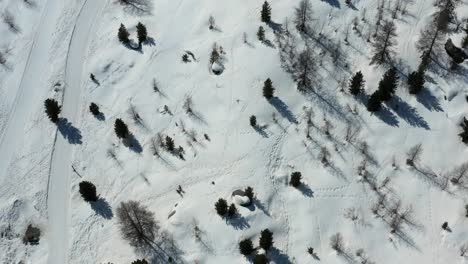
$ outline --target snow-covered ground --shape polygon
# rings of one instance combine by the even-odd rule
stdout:
[[[375,23],[378,0],[356,0],[352,9],[341,0],[313,0],[315,40],[309,40],[319,68],[313,94],[305,95],[297,91],[295,83],[282,67],[273,29],[292,16],[299,1],[271,1],[273,26],[261,23],[259,17],[262,1],[154,0],[148,14],[127,9],[113,1],[37,0],[32,7],[20,1],[2,0],[0,10],[13,13],[21,30],[15,34],[0,22],[0,48],[11,50],[7,56],[9,68],[0,68],[0,232],[10,236],[0,236],[0,263],[129,263],[136,258],[151,257],[137,252],[120,236],[115,210],[122,201],[138,200],[154,213],[163,230],[173,238],[184,263],[248,263],[238,250],[239,240],[251,238],[256,246],[261,230],[268,228],[273,232],[275,248],[267,254],[273,263],[359,263],[355,251],[361,248],[374,263],[467,263],[468,259],[460,256],[459,247],[468,241],[468,220],[465,216],[466,191],[449,183],[446,191],[440,188],[440,179],[467,160],[466,145],[458,138],[460,120],[467,114],[467,61],[457,71],[429,71],[425,91],[417,97],[409,94],[403,76],[394,99],[378,114],[370,114],[359,100],[341,91],[342,86],[358,69],[364,73],[366,94],[373,92],[386,68],[369,64],[373,47],[352,29],[352,20],[357,17],[364,36]],[[435,9],[432,1],[414,0],[408,6],[408,13],[395,19],[398,37],[395,49],[403,75],[417,67],[420,60],[415,44],[421,30],[427,26]],[[391,182],[381,189],[389,201],[413,210],[412,224],[404,224],[401,233],[390,236],[390,226],[371,212],[371,207],[378,199],[377,193],[357,177],[357,168],[365,158],[379,185],[388,176]],[[216,214],[214,204],[221,197],[231,202],[231,192],[252,186],[257,200],[252,208],[239,207],[240,217],[228,223]],[[135,42],[137,22],[145,24],[153,41],[144,44],[141,51],[126,48],[117,40],[117,30],[122,22],[128,28]],[[184,160],[164,151],[159,159],[151,155],[150,142],[158,133],[171,136],[185,151]],[[127,148],[114,134],[114,122],[118,117],[125,121],[141,147]],[[42,113],[45,98],[56,98],[63,106],[58,130]],[[224,50],[224,71],[220,76],[210,72],[209,57],[214,42]],[[84,180],[94,183],[101,199],[91,206],[80,197],[78,183]],[[39,245],[23,245],[22,236],[29,223],[41,227],[42,235]],[[423,151],[418,167],[422,173],[406,165],[406,152],[419,142]],[[348,255],[336,254],[329,244],[330,236],[342,233]],[[274,99],[269,102],[262,95],[263,82],[270,77],[276,89]],[[288,185],[290,173],[302,172],[304,184],[298,190]],[[310,139],[305,138],[306,118],[304,109],[312,110],[314,127]],[[329,51],[330,43],[341,48],[340,68],[332,63]],[[360,131],[353,144],[346,142],[345,136],[348,125]],[[264,26],[270,46],[257,41],[256,34],[259,25]],[[330,152],[330,166],[324,166],[319,158],[322,146]],[[456,9],[460,18],[468,18],[468,3],[462,2]],[[98,104],[103,114],[98,120],[89,111],[90,102]],[[183,107],[187,97],[192,98],[194,115],[188,115]],[[354,222],[344,217],[349,208],[355,208],[359,217]],[[197,60],[185,63],[180,59],[187,50],[193,52]],[[250,115],[255,115],[262,128],[255,130],[249,124]],[[196,131],[196,143],[182,132],[182,123],[187,131]],[[322,132],[326,119],[332,124],[330,136]],[[208,30],[209,15],[215,18],[217,30]],[[463,34],[457,33],[450,36],[458,47]],[[367,156],[360,149],[363,140],[369,145]],[[201,240],[194,239],[195,225],[201,230]],[[446,220],[453,232],[442,231],[441,226]],[[314,247],[318,260],[307,253],[308,247]],[[158,82],[161,93],[153,92],[153,79]],[[131,109],[139,113],[140,122],[133,121]],[[89,73],[94,73],[99,85],[89,79]],[[182,197],[175,191],[180,185],[185,192]],[[384,18],[391,19],[391,8],[385,11]],[[442,49],[440,61],[449,61]],[[343,40],[349,29],[349,46]],[[109,158],[109,151],[115,153],[116,159]]]

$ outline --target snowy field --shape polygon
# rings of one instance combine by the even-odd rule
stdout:
[[[467,146],[458,135],[462,130],[460,124],[468,112],[468,61],[453,68],[443,45],[449,37],[460,48],[468,22],[468,1],[460,0],[454,11],[460,26],[453,22],[433,52],[434,62],[427,68],[425,88],[416,96],[408,92],[407,77],[422,61],[416,44],[423,30],[430,27],[437,9],[432,0],[384,0],[383,19],[395,23],[396,32],[393,61],[399,75],[399,84],[395,94],[377,113],[366,110],[366,97],[376,90],[389,65],[370,65],[377,14],[381,0],[353,0],[350,6],[343,0],[311,0],[313,11],[310,35],[300,35],[294,25],[294,14],[300,0],[271,0],[272,22],[267,24],[260,21],[262,0],[153,0],[141,8],[123,5],[114,0],[0,0],[0,52],[7,62],[0,65],[0,263],[129,263],[141,257],[152,263],[170,263],[161,259],[161,254],[171,256],[174,263],[247,263],[251,261],[239,252],[239,242],[249,237],[257,248],[261,231],[267,228],[273,233],[274,245],[266,254],[272,263],[468,263],[468,256],[461,256],[460,248],[468,244],[467,192],[468,174],[456,185],[450,181],[468,158]],[[138,201],[154,214],[160,228],[156,240],[157,250],[146,252],[136,250],[121,236],[117,207],[128,200]],[[299,50],[310,47],[316,69],[310,91],[302,93],[280,58],[282,40],[289,29]],[[253,187],[255,199],[250,207],[237,206],[238,216],[232,219],[222,218],[216,213],[215,203],[221,198],[233,203],[232,191]],[[139,48],[122,45],[117,37],[119,26],[124,23],[133,42],[137,42],[137,25],[139,21],[147,27],[149,39]],[[184,149],[183,156],[160,149],[157,157],[152,146],[159,136],[169,136]],[[61,120],[55,125],[44,114],[44,101],[51,97],[62,105]],[[126,123],[134,139],[130,147],[115,135],[114,124],[119,117]],[[349,94],[349,79],[359,70],[365,78],[364,92],[358,97]],[[81,181],[93,182],[100,200],[86,203],[78,190]],[[41,238],[37,245],[23,244],[23,236],[29,224],[41,228]],[[210,57],[214,43],[220,48],[223,72],[217,76],[212,70]],[[268,100],[261,94],[266,78],[271,79],[276,90],[273,98]],[[407,165],[408,151],[420,143],[422,151],[413,166]],[[338,233],[343,236],[343,252],[338,252],[331,247],[330,238]],[[302,184],[297,188],[290,185],[291,174],[297,171],[302,173]],[[96,117],[89,112],[90,103],[97,103],[102,114]],[[16,31],[4,21],[5,13],[15,18]],[[265,29],[265,41],[259,41],[256,34],[260,25]],[[254,129],[248,121],[253,114],[258,124]],[[209,30],[209,16],[215,19],[214,29]],[[192,53],[187,63],[181,56]],[[397,226],[391,226],[396,217],[400,221]],[[450,229],[440,228],[445,221]],[[311,246],[316,254],[306,252]],[[402,7],[393,14],[399,2]]]

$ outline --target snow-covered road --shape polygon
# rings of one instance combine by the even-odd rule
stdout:
[[[74,27],[67,58],[66,67],[66,83],[63,96],[62,117],[64,118],[59,126],[60,133],[58,133],[54,149],[51,168],[48,201],[48,213],[50,230],[49,253],[48,263],[53,264],[59,264],[68,263],[68,250],[69,216],[68,212],[69,202],[69,194],[70,190],[69,181],[71,173],[71,161],[73,146],[80,144],[81,138],[77,122],[77,117],[80,110],[81,87],[83,74],[82,69],[88,45],[89,36],[96,17],[107,1],[103,0],[99,1],[91,0],[87,0],[84,4],[81,10]]]

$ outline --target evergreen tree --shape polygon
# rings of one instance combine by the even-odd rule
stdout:
[[[120,42],[126,45],[128,45],[130,42],[129,37],[130,35],[126,28],[122,23],[118,31],[118,38]]]
[[[272,82],[270,78],[268,78],[264,83],[263,92],[263,96],[267,99],[269,100],[270,99],[273,97],[275,89],[272,84]]]
[[[459,135],[462,139],[462,143],[463,142],[466,144],[468,144],[468,121],[465,116],[463,121],[460,125],[463,130]]]
[[[142,43],[147,41],[148,37],[147,35],[147,31],[146,26],[139,22],[136,27],[137,28],[137,32],[139,44],[140,48],[142,44]]]
[[[353,95],[357,95],[363,91],[364,84],[363,73],[362,75],[361,71],[358,71],[352,78],[350,81],[349,89],[351,94]]]
[[[250,118],[250,124],[252,127],[256,127],[257,125],[257,123],[256,116],[252,115]]]
[[[387,71],[384,75],[379,84],[378,90],[380,95],[380,99],[383,101],[387,101],[391,99],[394,94],[398,84],[398,78],[396,70],[393,66],[392,68]]]
[[[270,23],[271,21],[271,9],[270,4],[266,1],[265,1],[262,7],[261,14],[261,21],[266,23]]]
[[[139,259],[134,261],[130,264],[150,264],[144,259],[140,259],[142,260]]]
[[[247,196],[250,200],[252,203],[254,199],[254,193],[253,188],[249,186],[250,187],[247,187],[244,191],[245,196]]]
[[[79,183],[79,191],[81,195],[86,202],[93,202],[97,201],[98,198],[96,192],[96,187],[91,182],[85,181],[83,181]]]
[[[225,200],[221,198],[215,203],[215,208],[217,212],[217,214],[221,216],[222,217],[224,217],[228,211],[228,206],[226,200]]]
[[[257,34],[258,39],[263,42],[264,40],[265,42],[265,31],[263,27],[261,25],[258,29]]]
[[[261,231],[261,234],[259,242],[260,247],[267,251],[272,247],[273,243],[273,233],[268,229],[264,229],[266,230]]]
[[[99,108],[96,104],[92,102],[89,107],[90,112],[94,115],[96,116],[100,114],[100,112]]]
[[[236,216],[238,212],[236,207],[234,203],[233,203],[229,206],[228,211],[228,213],[227,211],[229,217],[231,217],[231,218]]]
[[[269,262],[269,261],[266,255],[264,254],[257,254],[254,259],[253,262],[253,264],[268,264]]]
[[[253,244],[251,240],[249,239],[245,239],[239,242],[239,247],[240,253],[246,256],[247,256],[253,253],[254,251]]]
[[[49,118],[53,123],[57,123],[59,120],[59,115],[61,111],[61,106],[59,106],[57,101],[53,99],[46,99],[44,103],[45,108],[45,112]]]
[[[174,140],[171,137],[167,136],[166,136],[165,140],[165,144],[166,148],[168,151],[173,152],[175,148]]]
[[[301,172],[294,172],[291,174],[290,185],[292,185],[292,186],[297,188],[301,183],[301,179],[302,177]]]
[[[127,125],[119,118],[115,120],[114,128],[115,132],[118,138],[122,138],[120,139],[127,138],[129,135],[129,131]]]
[[[462,44],[461,44],[463,48],[468,49],[468,33],[467,33],[462,40]]]
[[[425,80],[424,77],[425,74],[423,70],[419,70],[417,71],[413,71],[413,72],[409,74],[407,82],[409,86],[409,93],[412,94],[418,94],[424,87]]]
[[[381,109],[382,101],[379,91],[375,91],[370,97],[368,101],[367,110],[371,112],[376,112],[380,110]]]

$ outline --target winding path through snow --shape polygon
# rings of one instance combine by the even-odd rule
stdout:
[[[95,20],[98,14],[104,6],[107,0],[86,0],[79,14],[74,27],[69,48],[66,65],[66,83],[63,96],[62,116],[72,125],[59,128],[60,132],[57,136],[53,152],[49,182],[48,199],[49,235],[50,235],[48,264],[61,264],[68,263],[68,251],[69,215],[68,211],[70,186],[69,182],[71,171],[71,159],[73,148],[72,143],[80,143],[76,140],[71,139],[79,135],[79,130],[75,129],[77,118],[80,108],[82,76],[83,76],[82,70],[85,56],[88,48],[89,36]]]

